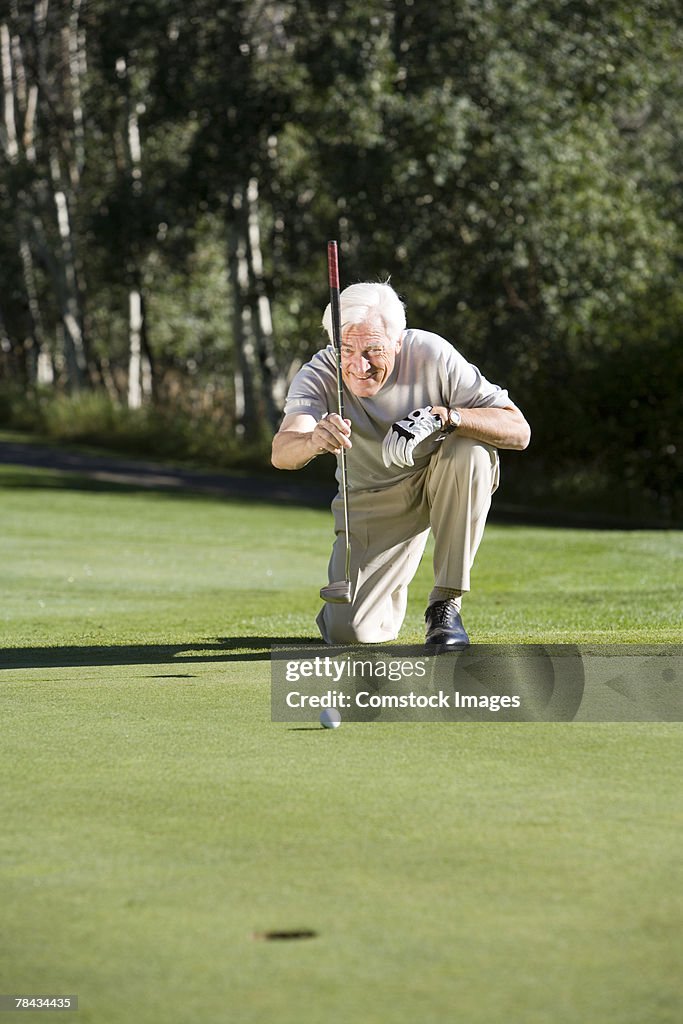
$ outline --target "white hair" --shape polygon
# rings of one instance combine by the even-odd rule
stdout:
[[[350,285],[341,292],[340,301],[342,330],[346,325],[363,323],[379,318],[383,324],[386,335],[392,341],[398,341],[406,327],[406,318],[404,305],[395,291],[388,283],[374,283],[366,282]],[[330,340],[333,341],[332,327],[331,304],[328,304],[323,315],[322,324]]]

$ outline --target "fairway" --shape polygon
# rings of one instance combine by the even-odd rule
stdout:
[[[334,732],[270,721],[270,645],[314,643],[318,588],[324,583],[331,536],[330,514],[315,509],[109,487],[67,474],[0,468],[3,514],[0,562],[3,582],[0,897],[3,914],[0,993],[79,994],[78,1022],[294,1024],[366,1022],[577,1024],[678,1024],[681,1004],[681,725],[673,723],[471,725],[347,723]],[[484,538],[462,615],[474,642],[681,642],[681,535],[674,532],[573,531],[490,525]],[[431,572],[428,552],[413,584],[401,643],[420,643]],[[262,941],[259,934],[310,929],[308,940]]]

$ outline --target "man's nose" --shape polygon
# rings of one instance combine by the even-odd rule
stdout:
[[[361,353],[354,353],[348,362],[352,371],[357,373],[366,374],[371,367],[371,364],[367,358]]]

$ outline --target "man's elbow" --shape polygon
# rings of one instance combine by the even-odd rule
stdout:
[[[296,470],[301,468],[305,465],[307,460],[299,460],[297,448],[291,445],[291,435],[286,432],[280,432],[274,436],[271,448],[271,463],[273,467],[282,470]]]
[[[286,469],[287,467],[283,462],[279,444],[278,441],[278,435],[276,435],[273,440],[271,447],[271,463],[274,468],[281,469]]]
[[[271,465],[278,470],[289,470],[294,468],[278,453],[274,451],[271,454]]]
[[[521,451],[527,449],[531,440],[531,428],[527,421],[524,419],[519,428],[516,448]]]
[[[531,438],[531,429],[529,424],[520,410],[515,408],[511,413],[513,418],[509,422],[509,431],[507,447],[512,450],[525,450],[529,445]]]

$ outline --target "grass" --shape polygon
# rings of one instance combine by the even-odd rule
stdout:
[[[270,642],[314,640],[317,587],[323,582],[330,540],[329,515],[310,509],[101,488],[68,474],[0,469],[3,509],[0,562],[3,581],[0,764],[0,903],[2,910],[0,992],[79,993],[81,1022],[241,1022],[469,1022],[672,1024],[680,1019],[681,825],[681,726],[675,723],[476,725],[347,723],[337,732],[297,729],[269,721]],[[681,537],[674,533],[568,531],[490,526],[479,556],[464,618],[476,641],[680,642]],[[402,643],[419,642],[431,568],[426,558],[413,585]],[[310,927],[318,937],[300,942],[258,942],[255,932]]]
[[[265,638],[261,648],[268,651],[271,636],[315,638],[316,592],[324,581],[332,533],[329,514],[316,510],[137,491],[133,488],[106,488],[70,474],[3,468],[3,576],[12,598],[0,611],[0,637],[7,646],[138,643],[191,643],[228,636],[245,650],[254,648],[253,638]],[[679,595],[683,564],[682,534],[672,531],[594,531],[492,526],[488,528],[475,567],[473,590],[464,604],[464,619],[478,642],[664,642],[680,640],[682,619]],[[423,610],[432,579],[428,552],[414,582],[401,642],[418,644],[423,636]]]

